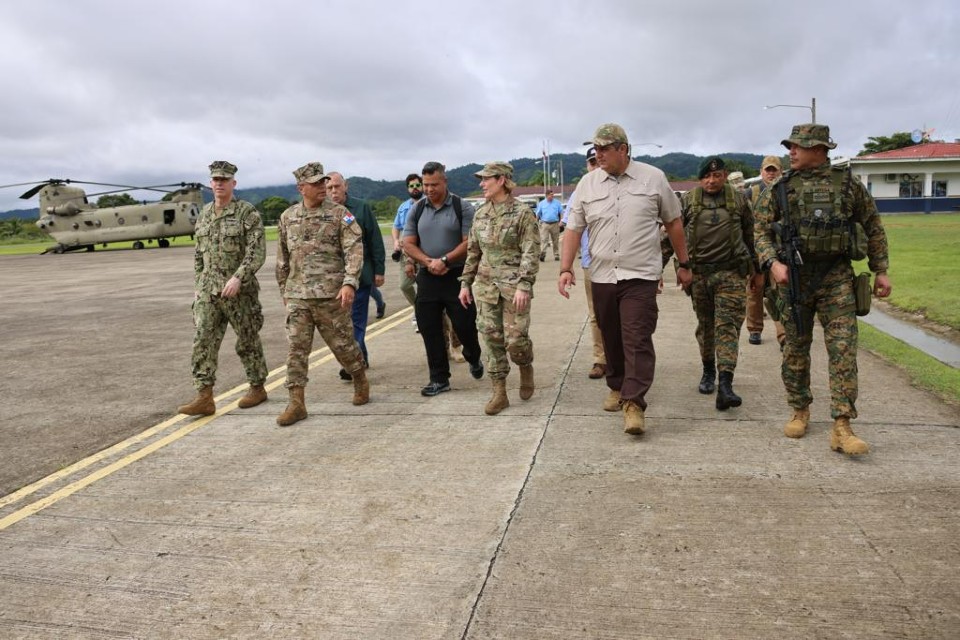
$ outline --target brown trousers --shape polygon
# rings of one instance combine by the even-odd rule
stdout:
[[[607,384],[610,389],[619,390],[622,400],[634,400],[641,408],[646,409],[645,395],[653,383],[656,359],[652,337],[657,325],[658,315],[657,292],[659,281],[653,280],[630,279],[613,284],[592,282],[594,308],[602,336],[607,363]]]

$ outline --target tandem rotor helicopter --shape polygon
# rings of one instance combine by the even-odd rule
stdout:
[[[156,240],[159,247],[168,247],[170,239],[180,236],[192,236],[199,213],[204,204],[202,190],[209,187],[196,183],[182,183],[141,187],[62,179],[51,180],[5,185],[0,188],[34,185],[19,198],[27,200],[38,194],[40,215],[35,224],[58,243],[45,251],[59,254],[69,251],[81,250],[94,251],[94,245],[132,241],[134,249],[144,249],[144,241]],[[169,194],[161,201],[102,208],[88,201],[88,197],[119,193],[134,190],[154,191]],[[90,185],[113,188],[113,190],[90,194],[73,184]]]

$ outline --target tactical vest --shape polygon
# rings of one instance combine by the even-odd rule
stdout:
[[[737,269],[745,276],[749,273],[751,259],[744,240],[742,229],[741,210],[737,205],[736,192],[730,183],[724,185],[723,200],[718,199],[708,203],[704,202],[704,190],[699,187],[693,191],[689,205],[690,217],[685,229],[687,244],[693,273],[708,274],[723,270]],[[719,225],[728,226],[728,232],[716,237],[717,245],[702,247],[698,243],[705,235],[708,227],[715,227]],[[725,256],[721,261],[704,261],[705,256]]]
[[[831,168],[829,182],[822,179],[806,179],[797,174],[790,175],[786,186],[796,194],[796,211],[790,211],[791,221],[801,242],[801,254],[805,260],[817,262],[844,257],[854,260],[861,260],[867,256],[867,241],[865,232],[860,222],[854,219],[850,184],[851,176],[849,169]]]

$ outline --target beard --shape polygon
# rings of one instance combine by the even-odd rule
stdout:
[[[413,190],[408,192],[410,196],[413,200],[418,200],[422,197],[423,193],[421,191],[417,190]]]

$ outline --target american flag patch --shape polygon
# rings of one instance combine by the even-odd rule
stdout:
[[[343,221],[347,224],[352,224],[355,220],[354,216],[353,215],[348,213],[348,214],[343,217]]]

